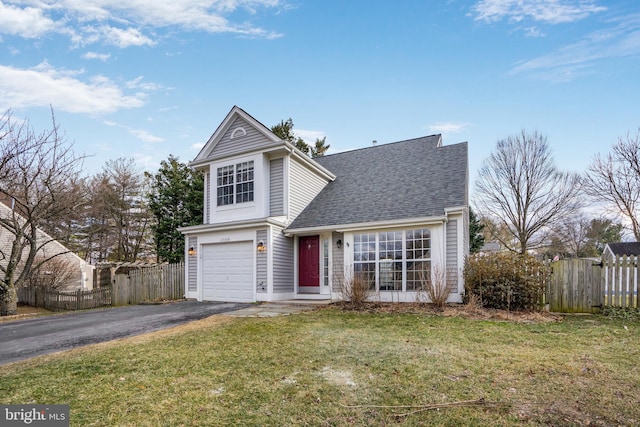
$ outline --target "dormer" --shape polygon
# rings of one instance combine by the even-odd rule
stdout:
[[[205,180],[203,224],[213,224],[272,217],[278,217],[284,223],[289,223],[327,183],[335,178],[332,174],[295,148],[292,144],[277,137],[268,128],[241,109],[236,106],[229,113],[190,165],[204,173]]]

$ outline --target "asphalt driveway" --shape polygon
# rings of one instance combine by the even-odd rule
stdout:
[[[185,301],[158,305],[139,305],[81,312],[61,315],[45,316],[32,319],[0,323],[0,365],[18,361],[41,355],[120,338],[132,336],[158,330],[219,314],[250,307],[250,304]]]

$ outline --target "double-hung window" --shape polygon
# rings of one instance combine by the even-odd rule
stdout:
[[[217,168],[217,206],[233,205],[235,203],[239,203],[250,202],[254,200],[254,162],[251,161],[234,164]]]
[[[376,290],[376,233],[369,233],[367,234],[356,234],[354,237],[354,275],[355,275],[354,279],[363,280],[369,284],[369,289]]]
[[[225,166],[217,169],[217,205],[219,206],[230,205],[234,203],[234,175],[233,166]]]
[[[379,290],[397,291],[402,290],[403,253],[402,242],[402,231],[395,231],[393,232],[382,232],[378,234],[379,284]]]
[[[254,172],[253,161],[236,164],[236,203],[240,203],[253,201],[254,197]]]
[[[406,269],[407,273],[406,284],[407,291],[416,291],[425,290],[425,285],[430,282],[431,261],[430,240],[430,233],[428,229],[406,230]]]

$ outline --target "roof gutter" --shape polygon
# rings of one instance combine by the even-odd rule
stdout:
[[[273,225],[284,228],[285,224],[272,218],[267,217],[267,218],[237,221],[219,224],[205,224],[183,227],[179,227],[178,229],[182,234],[187,235],[196,234],[204,232],[221,231],[226,231],[270,225]]]
[[[398,228],[404,228],[413,226],[438,225],[445,223],[447,220],[447,216],[439,216],[435,217],[412,218],[401,220],[369,222],[348,224],[330,225],[324,226],[289,229],[284,230],[285,236],[290,237],[297,235],[311,234],[315,234],[323,232],[334,231],[341,233],[356,231],[361,231]]]

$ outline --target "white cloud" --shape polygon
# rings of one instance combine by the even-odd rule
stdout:
[[[468,123],[446,122],[439,122],[428,126],[430,132],[445,134],[453,134],[461,132],[471,125]]]
[[[144,94],[140,93],[130,96],[123,93],[122,89],[112,81],[102,76],[92,76],[86,82],[77,78],[84,71],[59,69],[55,69],[45,61],[37,66],[29,69],[22,69],[8,66],[0,65],[0,107],[5,108],[23,108],[53,105],[54,109],[75,113],[99,114],[113,112],[120,109],[137,108],[143,105]]]
[[[303,139],[305,142],[313,144],[315,143],[316,139],[321,139],[325,137],[325,133],[321,131],[311,130],[296,129],[295,131],[295,135]]]
[[[37,38],[48,32],[55,32],[67,35],[74,46],[85,46],[99,42],[124,48],[132,46],[151,46],[156,44],[154,32],[161,29],[180,29],[184,31],[200,31],[212,33],[234,33],[246,37],[277,38],[282,34],[257,27],[250,23],[251,16],[257,13],[258,9],[280,9],[286,7],[283,0],[185,0],[163,1],[139,0],[60,0],[56,2],[42,1],[0,0],[0,33],[27,38]],[[238,18],[238,22],[231,21],[226,17],[231,15]],[[63,20],[55,21],[54,17],[64,16]],[[242,12],[249,15],[247,19],[242,17]]]
[[[148,45],[153,46],[155,42],[141,33],[138,29],[130,28],[124,30],[114,27],[105,26],[101,28],[101,32],[104,36],[105,42],[112,45],[122,48],[133,46],[139,46]]]
[[[528,37],[544,37],[545,35],[540,29],[534,26],[535,27],[530,27],[524,28],[525,34]]]
[[[596,5],[594,0],[480,0],[472,9],[476,16],[475,19],[479,21],[490,22],[496,22],[506,18],[513,22],[520,22],[526,20],[530,20],[554,24],[564,23],[577,21],[585,18],[592,14],[605,11],[606,7]]]
[[[10,4],[6,4],[0,0],[0,32],[6,34],[19,36],[25,38],[37,38],[48,32],[53,31],[56,27],[56,23],[51,19],[45,16],[46,11],[42,8],[38,8],[29,6],[22,8],[18,6]]]
[[[198,151],[202,149],[205,145],[205,143],[195,143],[191,145],[191,147],[192,149]]]
[[[99,61],[106,62],[109,58],[110,60],[111,55],[109,54],[102,54],[94,52],[88,52],[83,55],[83,58],[91,60],[94,59],[101,60]]]
[[[151,144],[164,141],[165,139],[161,137],[156,136],[152,134],[148,131],[143,129],[135,129],[125,125],[112,121],[108,120],[104,120],[103,123],[108,126],[120,128],[125,130],[140,140],[147,143],[151,143]]]
[[[160,162],[156,161],[150,156],[146,154],[140,153],[133,153],[133,157],[136,163],[141,169],[149,171],[150,170],[155,170],[159,168]]]
[[[139,139],[144,142],[150,143],[154,143],[164,141],[164,138],[163,138],[153,135],[149,132],[145,130],[141,129],[129,129],[130,133],[137,137]]]
[[[150,92],[150,91],[154,91],[158,90],[165,89],[165,87],[159,84],[148,82],[143,82],[144,76],[139,76],[133,80],[127,82],[126,84],[127,88],[132,89],[139,89]]]
[[[634,56],[640,55],[640,14],[609,22],[609,27],[586,35],[582,40],[562,47],[553,52],[535,58],[520,62],[511,70],[511,74],[528,73],[542,79],[554,81],[569,81],[580,75],[587,73],[596,63],[607,59]]]

